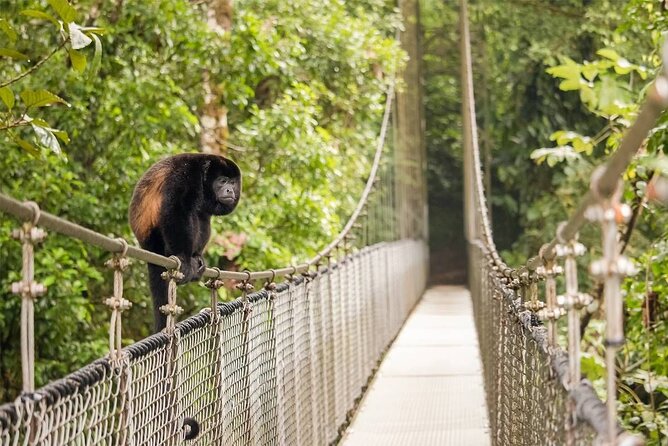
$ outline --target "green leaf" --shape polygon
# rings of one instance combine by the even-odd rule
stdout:
[[[93,59],[91,64],[90,77],[97,75],[97,73],[101,64],[102,50],[102,45],[101,41],[97,35],[93,34],[91,36],[94,42],[94,47],[95,47]]]
[[[42,89],[40,90],[25,90],[20,93],[20,97],[21,97],[26,107],[41,107],[50,105],[60,103],[70,106],[65,100],[54,94],[46,90]]]
[[[81,31],[82,31],[88,34],[94,34],[103,35],[108,31],[104,28],[100,27],[81,27]]]
[[[13,49],[7,48],[0,48],[0,56],[5,57],[13,58],[14,59],[27,60],[28,56]]]
[[[598,55],[611,60],[615,62],[620,58],[619,54],[615,51],[611,49],[602,49],[598,51],[597,52]]]
[[[596,105],[597,98],[594,89],[588,86],[583,86],[580,90],[580,100],[584,103],[589,107],[593,109]]]
[[[599,99],[598,108],[607,115],[620,114],[628,99],[628,94],[617,81],[613,76],[604,76],[599,87]]]
[[[9,22],[8,21],[4,19],[0,19],[0,31],[2,31],[8,38],[12,44],[16,42],[17,38],[18,37],[16,32]]]
[[[40,127],[52,133],[62,141],[66,143],[70,143],[70,139],[68,135],[65,131],[52,128],[45,120],[38,118],[28,118],[30,123],[34,126]]]
[[[49,124],[44,120],[40,118],[31,118],[27,116],[26,115],[26,120],[31,123],[31,124],[40,126],[41,127],[49,127]]]
[[[589,81],[593,81],[596,76],[597,76],[599,72],[598,67],[592,64],[585,64],[582,68],[582,75]]]
[[[15,103],[15,99],[14,94],[11,89],[7,86],[0,88],[0,98],[2,101],[7,107],[10,111],[12,109]]]
[[[548,73],[555,77],[566,79],[575,79],[580,77],[580,67],[577,65],[567,64],[565,65],[561,65],[549,68],[547,70]]]
[[[66,131],[54,129],[50,129],[55,136],[59,139],[64,142],[64,143],[69,144],[70,140],[68,133]]]
[[[55,10],[58,15],[65,23],[69,23],[75,20],[77,15],[75,9],[71,6],[67,0],[47,0],[50,6]]]
[[[92,39],[87,35],[81,31],[81,27],[74,23],[69,23],[68,25],[71,47],[76,50],[81,49],[86,47],[92,43]]]
[[[576,78],[578,79],[568,79],[563,81],[559,84],[559,88],[563,91],[568,91],[579,90],[584,83],[585,85],[585,82],[580,78]]]
[[[616,62],[614,68],[615,72],[618,74],[627,74],[631,72],[631,71],[635,69],[635,65],[631,64],[629,61],[624,58],[619,58]]]
[[[44,147],[49,149],[53,152],[58,154],[62,153],[60,145],[57,138],[51,130],[47,128],[42,127],[35,125],[31,125],[36,135],[38,144]]]
[[[81,73],[85,71],[87,63],[86,56],[83,54],[72,49],[68,50],[69,55],[73,68],[77,71]]]
[[[37,157],[40,153],[38,148],[36,147],[31,143],[17,136],[13,136],[12,140],[27,152],[32,155]]]
[[[20,14],[26,16],[40,19],[49,21],[53,23],[56,27],[60,29],[61,25],[56,18],[49,14],[45,12],[31,9],[21,10]]]

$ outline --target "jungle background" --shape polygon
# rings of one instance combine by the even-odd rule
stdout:
[[[365,183],[380,122],[385,92],[407,59],[394,38],[402,26],[396,2],[383,0],[207,1],[165,0],[130,2],[119,0],[0,0],[0,192],[37,202],[45,210],[102,233],[134,240],[127,224],[127,208],[135,182],[149,165],[167,155],[191,150],[223,153],[238,161],[244,174],[243,207],[217,223],[207,254],[207,263],[225,268],[254,269],[303,261],[339,232]],[[510,265],[519,265],[550,238],[587,189],[592,169],[614,151],[643,99],[647,85],[660,69],[659,47],[668,29],[668,2],[661,0],[476,0],[470,6],[478,122],[496,243]],[[627,342],[618,361],[620,407],[625,427],[645,433],[653,444],[664,444],[668,435],[668,352],[666,348],[668,283],[668,213],[644,198],[648,180],[667,171],[663,157],[668,115],[664,117],[628,172],[624,197],[636,214],[632,228],[621,228],[628,253],[643,272],[625,282]],[[458,5],[452,1],[421,1],[422,80],[424,94],[429,191],[430,239],[434,281],[463,281],[465,248],[462,220]],[[36,302],[37,386],[107,354],[108,311],[102,302],[111,292],[111,272],[103,266],[109,254],[52,233],[37,251],[35,270],[50,292]],[[9,236],[17,221],[0,217],[0,401],[13,399],[20,390],[19,326],[20,300],[7,291],[20,274],[20,246]],[[135,265],[126,276],[125,294],[134,304],[124,323],[124,344],[150,334],[150,306],[144,265]],[[604,373],[600,315],[595,312],[585,336],[583,370],[602,393]],[[188,313],[206,305],[208,295],[194,283],[179,295]],[[591,249],[580,270],[585,282],[587,261],[598,255],[599,231],[587,228],[580,238]],[[591,282],[588,291],[596,296],[598,285]]]

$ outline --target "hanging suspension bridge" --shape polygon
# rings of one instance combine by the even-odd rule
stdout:
[[[668,102],[668,78],[660,75],[650,89],[645,105],[620,147],[593,176],[592,184],[577,210],[535,257],[517,269],[506,265],[495,249],[487,213],[478,148],[466,6],[462,0],[461,28],[465,209],[465,235],[468,242],[469,288],[437,287],[425,293],[428,261],[425,224],[424,154],[405,145],[387,143],[395,93],[389,90],[371,174],[354,212],[340,234],[317,255],[302,264],[263,271],[234,272],[208,268],[203,276],[210,291],[210,305],[199,313],[177,321],[180,312],[176,286],[170,286],[167,329],[122,349],[122,316],[132,305],[123,296],[123,275],[130,257],[176,270],[177,262],[90,230],[43,211],[37,205],[0,194],[0,210],[24,222],[12,235],[23,245],[23,276],[11,289],[21,297],[21,347],[23,392],[16,400],[0,406],[0,445],[162,445],[193,444],[210,445],[415,444],[508,445],[643,444],[643,438],[624,432],[617,421],[614,358],[623,341],[620,280],[633,267],[618,251],[616,236],[617,219],[626,215],[617,190],[621,175]],[[38,242],[46,236],[44,229],[78,239],[113,253],[108,263],[114,274],[114,295],[106,300],[111,312],[108,355],[42,388],[35,388],[34,300],[48,290],[36,281],[34,262]],[[589,220],[601,225],[603,258],[590,268],[603,281],[606,313],[607,397],[605,404],[580,372],[580,317],[592,299],[579,291],[575,258],[585,250],[577,241],[577,232]],[[231,302],[218,302],[218,291],[226,281],[236,281],[243,296]],[[561,316],[568,320],[567,342],[560,346],[556,324]],[[558,297],[555,276],[565,274],[566,290]],[[401,125],[420,126],[406,117],[393,117]]]

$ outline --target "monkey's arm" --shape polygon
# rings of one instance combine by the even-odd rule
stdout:
[[[183,283],[199,279],[204,270],[204,263],[201,254],[196,248],[195,244],[199,231],[199,222],[196,216],[192,215],[192,212],[176,211],[168,211],[163,214],[163,221],[160,229],[164,244],[165,254],[168,257],[173,255],[178,257],[181,262],[181,272],[185,275],[181,282]]]

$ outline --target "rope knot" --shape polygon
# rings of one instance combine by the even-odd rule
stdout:
[[[33,281],[19,281],[11,284],[11,292],[16,295],[20,295],[25,298],[33,299],[41,296],[45,294],[47,290],[46,286],[40,283]]]
[[[113,257],[105,262],[105,266],[111,269],[117,270],[123,272],[130,266],[130,261],[127,257],[123,257],[120,255],[114,255]]]
[[[45,239],[47,235],[46,231],[38,227],[33,226],[33,224],[28,222],[20,229],[16,229],[12,231],[11,236],[14,239],[19,241],[23,243],[29,243],[36,244],[41,242]]]
[[[122,312],[128,310],[132,307],[132,302],[122,297],[118,296],[112,296],[105,299],[104,302],[111,310]]]
[[[177,316],[183,313],[184,309],[178,305],[176,304],[167,304],[160,307],[160,311],[164,314],[168,316]]]
[[[221,279],[215,278],[211,278],[205,282],[205,286],[210,289],[213,290],[217,290],[223,287],[225,282]]]
[[[182,272],[177,269],[171,269],[173,270],[168,270],[162,273],[161,276],[164,280],[169,281],[173,280],[177,282],[183,280],[185,276]]]
[[[246,281],[244,281],[236,285],[236,288],[244,293],[252,292],[255,289],[253,285]]]

